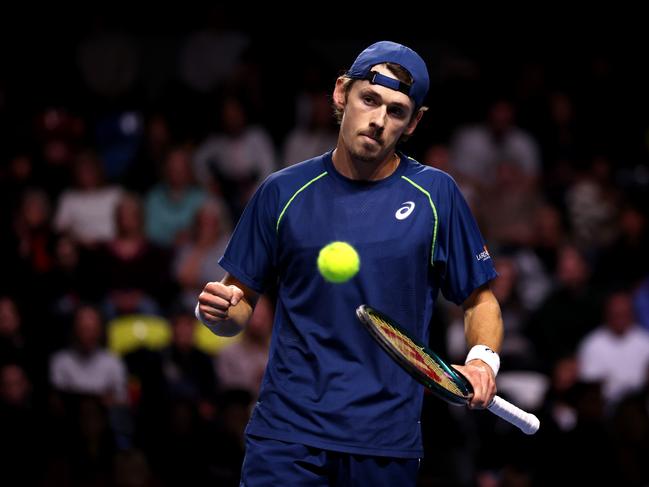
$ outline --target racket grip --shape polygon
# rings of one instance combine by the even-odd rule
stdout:
[[[487,408],[489,411],[515,426],[528,435],[536,433],[540,425],[540,421],[535,415],[526,412],[514,405],[498,396],[495,396],[492,402]]]

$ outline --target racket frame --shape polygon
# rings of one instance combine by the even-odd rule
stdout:
[[[434,352],[411,336],[409,332],[383,313],[367,305],[361,305],[356,310],[356,314],[359,320],[387,353],[412,377],[442,399],[451,404],[458,405],[466,405],[470,400],[474,390],[466,377],[443,360]],[[459,395],[447,389],[422,371],[408,359],[404,357],[403,353],[382,333],[372,321],[372,313],[383,320],[413,343],[420,353],[428,355],[442,370],[445,375],[462,391],[463,395]]]

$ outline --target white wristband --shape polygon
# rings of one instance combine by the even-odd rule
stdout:
[[[484,345],[474,345],[470,350],[466,358],[465,363],[466,365],[469,361],[477,359],[481,360],[491,367],[494,373],[494,377],[498,373],[500,365],[500,359],[498,354],[490,348]]]
[[[205,323],[202,318],[200,312],[200,308],[199,310],[200,303],[197,303],[196,307],[195,308],[195,316],[199,321],[205,325]]]

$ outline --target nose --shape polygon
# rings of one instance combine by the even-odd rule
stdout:
[[[387,115],[387,107],[384,105],[380,105],[372,111],[372,115],[370,121],[370,126],[381,133],[384,127]]]

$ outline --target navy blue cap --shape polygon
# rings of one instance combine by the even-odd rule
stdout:
[[[378,84],[397,91],[403,92],[412,99],[417,107],[422,106],[429,87],[429,77],[426,65],[422,58],[413,50],[403,45],[389,41],[380,41],[368,47],[360,53],[347,73],[350,78],[357,79],[365,79],[374,84]],[[372,66],[389,62],[398,64],[408,71],[414,80],[411,86],[393,78],[371,71]]]

